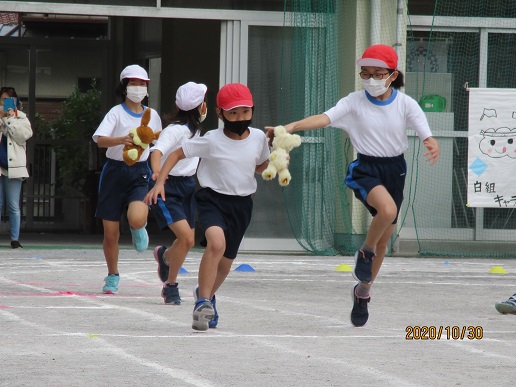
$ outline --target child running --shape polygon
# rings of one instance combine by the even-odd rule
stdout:
[[[189,250],[194,246],[195,209],[193,198],[196,186],[196,182],[194,177],[199,161],[198,157],[192,157],[178,162],[169,172],[164,185],[165,198],[157,198],[157,203],[151,205],[151,209],[161,230],[171,229],[176,238],[170,247],[158,246],[154,249],[154,257],[158,264],[158,275],[163,283],[162,296],[166,305],[181,305],[181,300],[178,287],[177,277]],[[150,162],[152,173],[152,181],[156,180],[165,161],[170,154],[179,148],[187,139],[200,137],[201,122],[205,119],[207,112],[205,97],[207,87],[203,84],[189,82],[178,88],[176,95],[177,112],[172,120],[171,124],[164,129],[151,149]]]
[[[263,131],[250,127],[254,109],[253,97],[249,89],[244,85],[236,83],[223,86],[217,94],[217,115],[223,121],[224,127],[210,131],[202,137],[190,139],[168,157],[161,170],[154,187],[145,198],[145,203],[156,204],[159,196],[166,200],[164,183],[168,174],[178,161],[186,158],[201,157],[197,174],[201,188],[195,195],[199,225],[204,235],[207,245],[200,263],[198,278],[198,287],[194,291],[195,302],[192,328],[201,331],[216,327],[218,323],[215,294],[229,273],[233,262],[237,255],[240,244],[251,219],[253,204],[252,196],[257,188],[255,173],[262,173],[268,164],[269,148]]]
[[[133,145],[133,139],[129,131],[140,126],[144,110],[149,108],[141,104],[143,100],[147,95],[147,85],[150,80],[145,69],[137,65],[129,65],[120,73],[120,81],[114,93],[121,99],[122,103],[112,108],[106,115],[92,137],[97,144],[99,148],[106,148],[107,161],[104,166],[100,177],[96,217],[102,219],[104,231],[103,248],[108,271],[103,292],[107,294],[117,294],[120,279],[118,267],[120,229],[119,225],[123,212],[127,206],[127,217],[130,228],[134,248],[140,253],[147,249],[149,241],[147,232],[145,228],[148,215],[148,206],[142,201],[148,191],[148,184],[151,174],[147,161],[149,154],[149,148],[145,149],[138,162],[129,167],[123,160],[122,151],[125,145]],[[156,132],[161,131],[161,120],[157,112],[151,109],[151,117],[148,126]]]
[[[368,317],[369,292],[383,262],[388,242],[395,228],[403,199],[403,193],[407,168],[403,153],[408,149],[407,127],[413,128],[427,149],[424,155],[432,165],[438,160],[440,153],[439,143],[433,137],[425,115],[417,102],[398,90],[404,85],[402,72],[397,69],[398,57],[393,48],[385,45],[373,45],[365,50],[361,58],[357,62],[365,91],[356,91],[338,101],[337,105],[324,113],[312,116],[284,126],[289,133],[331,126],[345,130],[358,154],[358,158],[349,165],[345,183],[365,206],[373,217],[363,245],[355,254],[355,265],[353,276],[358,282],[352,289],[353,306],[350,318],[353,325],[358,327],[366,324]],[[266,127],[268,137],[273,137],[273,127]]]

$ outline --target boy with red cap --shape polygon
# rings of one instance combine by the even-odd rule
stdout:
[[[353,288],[352,294],[353,304],[351,315],[351,321],[354,326],[362,326],[366,324],[368,317],[369,290],[379,271],[384,258],[388,242],[395,227],[403,199],[403,192],[407,168],[403,153],[408,149],[407,127],[413,128],[427,149],[424,155],[432,165],[438,160],[440,153],[439,144],[433,137],[425,115],[416,101],[398,90],[404,85],[402,72],[398,70],[398,56],[392,47],[380,44],[368,47],[356,64],[361,67],[360,75],[365,91],[356,91],[338,101],[337,105],[322,114],[312,116],[284,126],[289,133],[331,126],[345,130],[359,156],[349,166],[345,181],[347,186],[353,190],[355,195],[365,206],[373,217],[363,245],[355,254],[355,265],[353,276],[358,282]],[[273,136],[273,127],[266,127],[268,137]]]
[[[217,115],[223,121],[224,127],[207,132],[203,137],[190,139],[184,143],[182,147],[170,154],[162,167],[154,187],[144,199],[147,204],[155,204],[159,195],[165,201],[164,181],[170,171],[181,159],[199,156],[200,160],[197,176],[201,188],[195,195],[199,225],[206,240],[206,248],[200,263],[198,279],[199,286],[194,291],[196,302],[194,307],[192,328],[203,331],[217,326],[218,322],[215,294],[226,278],[236,257],[240,244],[251,219],[253,204],[251,195],[256,192],[257,185],[255,173],[261,174],[268,164],[269,150],[267,140],[263,131],[250,127],[254,109],[253,97],[249,89],[241,84],[236,83],[223,86],[217,94]]]

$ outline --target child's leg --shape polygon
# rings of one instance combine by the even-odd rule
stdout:
[[[225,236],[222,228],[217,226],[211,226],[206,230],[205,235],[207,242],[207,246],[201,260],[199,268],[198,282],[199,286],[199,298],[210,299],[212,290],[216,281],[218,265],[224,253],[226,246]]]
[[[229,259],[223,256],[219,263],[217,269],[217,273],[214,285],[213,286],[210,297],[212,297],[220,287],[228,275],[231,269],[232,264],[234,261],[234,259]]]
[[[396,226],[396,224],[391,224],[386,230],[380,239],[376,246],[376,254],[375,258],[373,262],[372,277],[372,283],[373,283],[380,270],[382,264],[384,259],[387,248],[387,245]]]
[[[183,219],[172,224],[169,227],[175,235],[176,239],[169,248],[165,251],[165,258],[169,265],[169,274],[167,283],[173,283],[177,282],[177,276],[185,260],[187,253],[194,245],[194,229],[191,228],[187,220]]]
[[[128,205],[127,216],[128,222],[130,227],[136,230],[143,228],[146,225],[148,216],[148,206],[142,201],[133,201]]]
[[[388,228],[391,226],[397,215],[397,206],[389,192],[383,186],[378,185],[370,191],[367,197],[367,203],[371,206],[376,209],[377,213],[374,217],[370,225],[364,244],[368,249],[375,250],[380,240],[385,234]]]
[[[104,235],[103,248],[108,270],[108,274],[118,274],[118,266],[119,244],[118,244],[120,235],[119,222],[103,220]]]

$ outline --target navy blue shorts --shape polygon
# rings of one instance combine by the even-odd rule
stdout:
[[[407,165],[403,154],[395,157],[376,157],[359,154],[357,159],[350,164],[348,168],[348,174],[345,179],[346,185],[354,191],[355,197],[362,202],[374,217],[377,213],[376,209],[370,206],[366,201],[368,193],[375,187],[379,185],[384,186],[391,196],[396,204],[397,208],[397,215],[392,224],[396,224],[403,200],[403,194],[407,169]]]
[[[247,196],[242,196],[226,195],[218,193],[209,188],[203,188],[196,192],[195,197],[198,214],[199,227],[202,230],[203,236],[209,227],[216,226],[221,227],[224,231],[226,242],[226,249],[223,256],[230,259],[236,258],[240,244],[248,227],[251,220],[253,205],[253,201],[251,195]]]
[[[169,176],[164,184],[165,194],[165,201],[159,196],[156,204],[152,204],[150,208],[156,219],[158,225],[161,230],[169,229],[168,226],[180,220],[186,219],[192,229],[195,227],[195,203],[193,199],[196,186],[196,182],[194,176]],[[152,180],[149,185],[151,189],[156,183]]]
[[[98,202],[95,217],[111,221],[120,221],[122,215],[128,204],[134,201],[142,201],[148,192],[148,183],[151,175],[151,171],[146,161],[136,163],[129,167],[125,162],[108,159],[103,168],[100,178],[98,193]]]

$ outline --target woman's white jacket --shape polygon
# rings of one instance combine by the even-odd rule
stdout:
[[[27,117],[26,114],[18,110],[17,115],[9,117],[5,117],[0,120],[1,136],[7,136],[7,149],[8,171],[0,167],[1,174],[7,174],[9,178],[25,178],[29,177],[27,166],[26,149],[26,141],[32,137],[33,133],[30,122]]]

